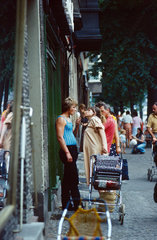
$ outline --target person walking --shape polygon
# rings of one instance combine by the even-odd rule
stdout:
[[[60,158],[64,165],[64,173],[61,186],[62,209],[66,209],[65,208],[68,202],[71,198],[72,196],[73,204],[75,206],[69,205],[68,209],[71,210],[76,210],[78,207],[80,199],[80,195],[78,187],[79,180],[78,179],[78,174],[76,162],[78,157],[77,146],[76,138],[75,138],[79,123],[80,120],[76,121],[76,128],[74,132],[73,129],[73,125],[71,121],[70,116],[74,115],[76,111],[76,107],[77,103],[71,98],[69,97],[64,100],[63,107],[63,111],[61,115],[59,115],[56,121],[56,129],[57,139],[60,145],[60,149],[59,154]]]
[[[126,115],[124,115],[122,119],[123,125],[123,127],[126,131],[126,143],[127,147],[129,147],[131,138],[132,138],[132,125],[133,121],[131,115],[130,116],[130,111],[126,111]]]
[[[85,169],[86,179],[87,185],[89,185],[90,177],[90,157],[93,155],[102,154],[106,154],[108,153],[107,148],[107,142],[103,124],[102,125],[101,117],[101,113],[99,108],[95,107],[96,108],[90,107],[86,112],[86,116],[88,119],[88,124],[84,132],[84,141],[83,145],[84,159]]]
[[[140,128],[142,129],[142,121],[140,117],[139,118],[138,114],[136,110],[133,111],[132,119],[133,123],[132,124],[132,135],[135,136],[136,136],[137,132],[137,129]]]

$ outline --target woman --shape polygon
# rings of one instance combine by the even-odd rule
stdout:
[[[90,159],[91,155],[96,154],[107,154],[107,144],[106,137],[104,129],[104,127],[100,118],[101,118],[101,113],[99,108],[97,107],[93,108],[88,108],[88,110],[86,112],[86,117],[87,117],[89,121],[85,131],[84,134],[83,150],[84,154],[84,161],[85,167],[86,179],[87,185],[89,185],[90,173]]]
[[[0,127],[0,135],[1,135],[3,127],[3,124],[5,120],[6,119],[8,114],[11,112],[10,108],[12,104],[12,100],[11,102],[8,102],[6,110],[3,111],[1,116]]]
[[[138,127],[136,137],[132,136],[133,139],[136,139],[137,143],[133,148],[132,152],[133,154],[137,153],[144,154],[145,152],[145,150],[146,144],[144,135],[140,127],[139,129]]]
[[[68,209],[71,210],[75,210],[78,208],[80,197],[80,195],[78,187],[78,173],[76,163],[78,155],[77,148],[77,144],[75,136],[76,136],[76,131],[79,125],[79,119],[76,123],[76,128],[74,132],[73,131],[73,125],[71,121],[70,117],[72,114],[73,116],[76,111],[76,105],[77,105],[75,101],[69,97],[65,99],[63,106],[63,114],[59,115],[56,121],[56,129],[57,139],[59,143],[61,148],[59,153],[61,161],[64,163],[64,175],[62,181],[62,209],[65,209],[66,205],[72,196],[74,206],[73,208],[71,204]]]
[[[138,127],[139,128],[142,128],[142,121],[140,117],[139,117],[137,112],[135,109],[133,113],[133,116],[132,120],[133,118],[132,131],[132,135],[135,136],[136,136],[137,132]]]
[[[81,121],[82,129],[81,134],[80,149],[79,148],[80,152],[83,152],[83,142],[84,132],[88,123],[88,120],[85,115],[86,109],[86,108],[85,104],[81,104],[79,107],[79,109],[81,117]]]

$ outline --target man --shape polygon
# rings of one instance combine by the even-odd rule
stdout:
[[[157,167],[157,102],[155,102],[152,107],[152,109],[153,113],[150,114],[148,119],[147,128],[148,131],[152,137],[153,149],[154,161]],[[157,183],[154,188],[154,200],[157,204]]]
[[[126,130],[126,139],[127,147],[129,147],[131,138],[132,138],[132,126],[133,122],[132,118],[130,114],[130,111],[126,111],[126,114],[122,119],[123,128]]]
[[[154,144],[157,140],[157,102],[155,102],[152,107],[152,109],[153,113],[150,114],[148,119],[147,128],[148,131],[152,137],[153,141]]]
[[[119,154],[121,152],[119,140],[118,131],[117,123],[116,121],[110,113],[110,110],[108,106],[103,102],[99,102],[95,105],[100,108],[101,112],[104,116],[106,118],[106,122],[102,123],[104,124],[106,136],[108,148],[108,152],[110,153],[110,149],[112,144],[113,139],[115,136],[116,148],[116,152]]]

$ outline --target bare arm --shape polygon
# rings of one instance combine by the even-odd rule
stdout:
[[[74,131],[73,131],[75,138],[79,129],[80,121],[81,123],[81,118],[78,118],[76,121],[76,125]]]
[[[104,153],[108,153],[107,148],[107,143],[106,136],[104,130],[105,129],[99,128],[98,127],[98,131],[101,138],[102,144],[102,155]]]
[[[2,148],[3,147],[4,137],[6,133],[7,129],[7,124],[3,124],[1,135],[0,140],[0,148]]]
[[[119,137],[118,128],[117,122],[115,119],[115,131],[114,136],[115,134],[116,149],[117,154],[119,154],[121,152],[120,145]]]
[[[153,142],[157,141],[157,139],[153,133],[150,127],[147,127],[148,132],[149,132],[153,139]]]
[[[73,160],[68,148],[63,137],[64,133],[64,129],[66,124],[66,121],[61,117],[57,119],[56,122],[56,131],[57,139],[60,145],[61,149],[65,152],[67,159],[68,162],[72,162]]]

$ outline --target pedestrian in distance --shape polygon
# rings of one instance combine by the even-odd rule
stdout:
[[[71,203],[68,209],[71,210],[76,210],[78,207],[80,199],[80,195],[78,187],[79,180],[78,179],[78,174],[76,162],[78,157],[77,147],[76,136],[77,131],[80,123],[80,119],[76,120],[76,127],[74,131],[73,129],[73,125],[70,116],[74,115],[76,111],[76,107],[77,105],[76,101],[69,97],[64,100],[62,114],[57,117],[56,124],[56,129],[57,139],[60,145],[60,149],[59,154],[60,158],[64,165],[64,173],[61,186],[62,210],[63,209],[65,209],[68,202],[72,197],[73,203],[73,207]]]
[[[102,123],[103,119],[101,115],[100,109],[96,107],[90,107],[92,108],[88,108],[86,112],[86,117],[88,118],[88,122],[89,121],[84,133],[84,141],[83,145],[84,159],[85,168],[86,180],[88,186],[89,186],[90,174],[90,157],[93,155],[103,154],[107,154],[108,153],[107,148],[107,142],[103,124]]]
[[[120,132],[120,137],[119,135],[121,147],[122,154],[123,152],[125,155],[126,151],[125,153],[126,147],[126,131],[123,129],[121,129]]]
[[[132,126],[133,122],[132,118],[130,114],[130,111],[126,111],[126,115],[124,115],[122,119],[123,125],[123,127],[126,131],[126,144],[128,148],[130,144],[130,140],[132,139]]]
[[[132,124],[132,135],[135,136],[136,136],[137,132],[137,129],[140,128],[142,129],[143,125],[141,118],[138,116],[137,110],[134,110],[132,116],[133,123]]]

